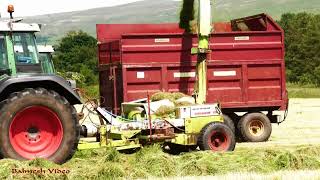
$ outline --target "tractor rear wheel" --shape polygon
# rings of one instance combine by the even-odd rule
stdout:
[[[68,103],[68,101],[57,93],[53,91],[49,91],[42,88],[36,89],[27,89],[23,91],[11,94],[7,100],[3,101],[0,113],[0,155],[6,158],[10,158],[22,160],[38,158],[44,158],[59,164],[63,163],[72,157],[77,148],[80,136],[80,127],[77,119],[77,115],[74,107]]]
[[[224,151],[233,151],[235,147],[236,141],[235,143],[235,138],[234,134],[230,128],[226,125],[222,123],[211,123],[202,129],[198,141],[199,146],[201,150]]]

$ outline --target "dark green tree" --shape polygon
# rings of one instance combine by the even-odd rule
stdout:
[[[81,74],[85,77],[84,84],[87,85],[97,84],[97,78],[98,80],[97,73],[98,75],[97,66],[97,42],[95,38],[82,31],[71,31],[64,37],[60,41],[55,53],[54,62],[56,68],[58,72],[64,73],[69,72],[76,72]]]
[[[320,85],[320,20],[320,15],[316,15],[307,13],[301,13],[295,14],[287,13],[289,14],[284,14],[279,22],[285,32],[285,40],[286,54],[285,61],[286,59],[287,77],[288,81],[298,83],[307,84],[311,84]]]

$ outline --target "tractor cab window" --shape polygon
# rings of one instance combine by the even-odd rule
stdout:
[[[48,74],[53,74],[55,72],[54,67],[53,60],[52,62],[52,57],[51,53],[44,52],[40,52],[39,54],[39,58],[43,68],[44,72]]]
[[[16,64],[39,64],[39,63],[34,35],[31,33],[13,33],[14,50],[15,56]]]
[[[4,35],[0,35],[0,70],[7,70],[9,68],[7,58],[7,51],[5,37]]]

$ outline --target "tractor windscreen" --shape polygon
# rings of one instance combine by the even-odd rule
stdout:
[[[31,33],[13,33],[14,48],[16,64],[39,64],[39,63],[36,46],[34,35]]]
[[[41,65],[39,61],[37,49],[35,41],[35,37],[33,33],[27,32],[18,32],[12,34],[14,49],[14,55],[16,63],[16,67],[17,73],[43,73],[43,71]]]

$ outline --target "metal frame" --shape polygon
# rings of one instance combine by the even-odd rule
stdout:
[[[192,145],[197,145],[197,140],[200,133],[202,129],[211,123],[219,122],[223,122],[223,118],[220,114],[216,116],[199,117],[193,118],[189,118],[184,120],[185,127],[185,132],[176,133],[171,137],[165,137],[164,139],[160,136],[156,134],[152,136],[147,135],[141,130],[119,130],[116,126],[110,125],[103,125],[99,127],[100,141],[98,142],[79,141],[78,148],[80,150],[101,148],[105,147],[114,148],[118,150],[134,149],[143,147],[141,141],[148,142],[168,142],[187,146]]]

